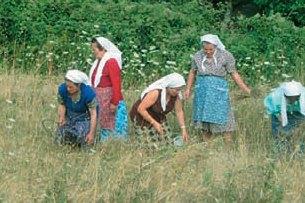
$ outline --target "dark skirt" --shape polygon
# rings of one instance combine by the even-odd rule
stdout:
[[[68,144],[82,146],[86,144],[86,135],[89,133],[90,129],[90,120],[88,114],[82,114],[72,113],[70,112],[65,124],[63,126],[59,126],[57,130],[57,136],[55,140],[58,144]]]
[[[294,112],[292,113],[288,113],[287,115],[288,123],[287,125],[283,127],[281,124],[281,123],[275,115],[272,115],[271,120],[272,132],[273,136],[278,136],[279,134],[283,134],[290,135],[294,132],[292,131],[297,128],[301,123],[305,121],[305,116],[303,115],[299,112]]]
[[[275,115],[271,115],[271,120],[272,134],[275,142],[276,148],[276,150],[281,151],[291,152],[293,147],[293,134],[294,132],[301,123],[305,122],[305,116],[303,115],[299,112],[295,112],[291,113],[287,114],[288,123],[287,125],[283,127],[281,123]],[[304,140],[299,140],[298,143],[294,143],[300,145],[300,150],[304,152],[305,149]]]

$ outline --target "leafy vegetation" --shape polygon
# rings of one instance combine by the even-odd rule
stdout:
[[[128,86],[153,80],[169,72],[176,71],[186,74],[189,70],[191,57],[200,47],[199,39],[201,35],[208,33],[218,34],[229,51],[233,53],[237,60],[237,64],[242,74],[251,84],[276,82],[285,79],[285,76],[297,76],[304,69],[305,51],[305,28],[295,26],[289,17],[285,18],[287,12],[277,13],[282,11],[284,7],[284,2],[270,4],[274,10],[246,18],[242,15],[231,15],[225,3],[214,6],[208,1],[167,1],[105,0],[101,1],[93,0],[58,0],[54,1],[46,0],[37,1],[29,0],[20,1],[3,0],[0,10],[0,48],[2,56],[0,62],[2,70],[17,70],[24,72],[39,74],[56,74],[64,72],[70,68],[77,68],[88,72],[92,58],[89,41],[93,36],[100,35],[107,37],[117,44],[124,54],[124,84]],[[288,3],[284,9],[291,9],[291,13],[298,13],[299,9],[292,9],[296,6],[303,8],[301,3]],[[266,4],[271,2],[256,0],[256,4],[267,9]],[[303,14],[298,20],[303,22]]]

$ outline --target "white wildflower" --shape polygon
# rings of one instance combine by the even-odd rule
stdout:
[[[92,63],[92,59],[91,58],[88,58],[87,57],[86,62],[91,65]]]
[[[135,58],[139,58],[139,53],[138,55],[135,51],[134,54],[133,54]]]
[[[270,62],[267,61],[263,63],[266,65],[270,65]]]
[[[293,77],[288,75],[284,73],[283,72],[282,77],[287,78]]]
[[[11,122],[14,122],[12,123],[16,122],[16,120],[12,118],[7,119]]]
[[[150,46],[149,49],[151,51],[156,49],[156,46]]]
[[[169,65],[171,65],[175,66],[176,64],[176,62],[174,61],[167,61],[165,62]]]
[[[153,61],[153,64],[158,66],[159,64],[160,66],[160,63],[155,61]]]
[[[6,99],[6,101],[8,104],[12,104],[14,102],[10,101],[12,100]]]

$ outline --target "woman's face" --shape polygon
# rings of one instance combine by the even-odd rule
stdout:
[[[298,100],[299,100],[300,96],[298,95],[296,96],[285,96],[289,104],[292,104]]]
[[[215,51],[215,45],[209,43],[205,43],[203,46],[203,50],[207,57],[208,58],[212,58]]]
[[[67,91],[68,91],[70,95],[72,95],[78,93],[78,92],[80,88],[80,87],[79,85],[72,82],[73,81],[66,80]]]
[[[92,50],[94,54],[96,59],[101,59],[104,55],[106,51],[104,50],[106,49],[101,49],[103,50],[99,49],[99,48],[96,42],[95,42],[91,44]]]
[[[168,93],[171,97],[175,97],[178,96],[179,93],[182,89],[182,87],[179,87],[175,88],[169,88],[167,89]]]

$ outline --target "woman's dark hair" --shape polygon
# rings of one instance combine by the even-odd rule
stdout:
[[[98,42],[96,37],[94,37],[93,39],[92,37],[91,43],[96,43],[97,47],[100,51],[103,51],[104,49],[104,47]]]

